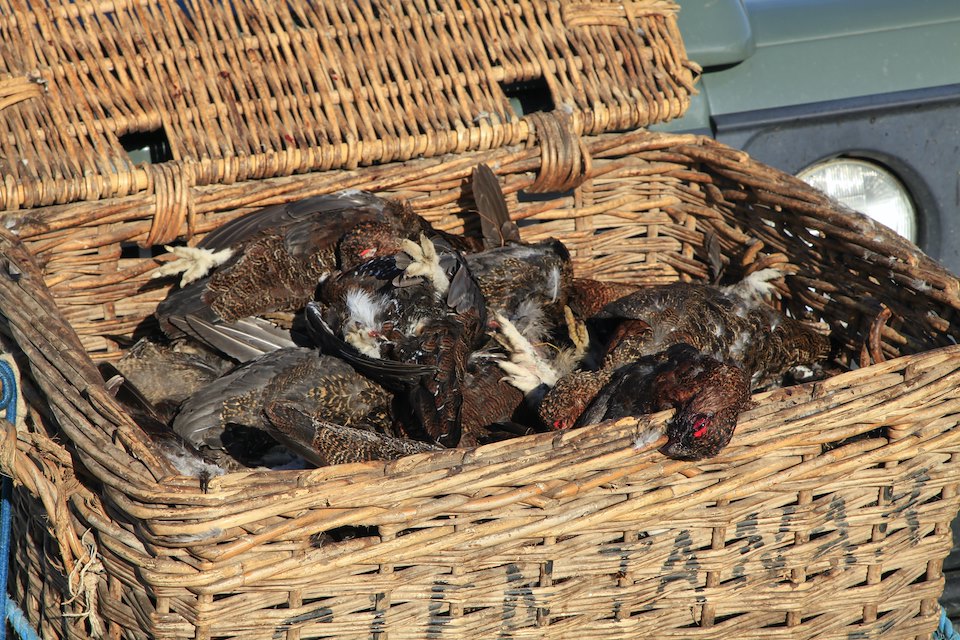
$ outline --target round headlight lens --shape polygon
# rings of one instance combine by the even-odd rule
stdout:
[[[917,241],[917,219],[915,207],[906,188],[894,174],[878,164],[854,158],[837,158],[810,166],[796,174],[799,178],[847,206],[864,214],[885,225],[913,242]]]

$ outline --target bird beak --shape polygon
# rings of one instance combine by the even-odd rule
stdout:
[[[671,458],[677,458],[679,453],[680,447],[678,442],[672,440],[668,440],[666,444],[660,449],[661,453]]]
[[[682,460],[689,460],[694,459],[689,451],[684,446],[681,442],[670,437],[668,437],[668,441],[660,450],[661,453],[670,458]]]

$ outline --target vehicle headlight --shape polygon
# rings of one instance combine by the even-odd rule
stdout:
[[[914,243],[917,239],[917,221],[916,210],[908,191],[901,181],[892,173],[878,164],[854,158],[841,157],[816,164],[800,171],[796,176],[843,204],[866,215],[890,228]]]

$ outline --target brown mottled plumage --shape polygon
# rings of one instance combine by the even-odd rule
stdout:
[[[491,435],[487,428],[491,425],[511,421],[516,411],[523,401],[525,395],[506,380],[498,362],[499,358],[489,354],[475,353],[468,359],[465,378],[462,386],[463,392],[461,415],[461,438],[459,446],[472,447],[484,443]]]
[[[471,342],[462,323],[456,317],[446,316],[430,321],[419,335],[406,337],[396,347],[392,354],[395,359],[401,362],[432,367],[432,373],[422,376],[407,396],[408,411],[401,418],[403,430],[412,437],[451,447],[458,445],[461,435],[461,412],[463,397],[463,383],[467,358],[471,350]]]
[[[573,272],[569,252],[560,240],[549,239],[535,244],[510,244],[466,256],[466,261],[484,296],[490,314],[499,313],[513,322],[522,333],[536,339],[544,337],[563,325],[563,309],[567,304]]]
[[[579,419],[577,424],[588,424],[675,408],[677,412],[667,428],[668,442],[663,452],[675,458],[698,459],[714,456],[730,441],[740,413],[750,405],[749,379],[742,369],[702,353],[690,345],[681,343],[670,346],[667,350],[647,356],[616,370]]]
[[[173,423],[173,430],[194,445],[217,449],[224,448],[224,431],[231,425],[262,431],[266,429],[263,407],[267,402],[278,401],[292,403],[309,415],[342,425],[385,432],[390,428],[390,394],[356,372],[346,363],[334,357],[321,355],[314,349],[294,347],[270,352],[238,368],[201,390],[185,402]]]
[[[391,460],[418,453],[441,450],[440,446],[420,441],[394,437],[384,434],[333,423],[320,417],[305,413],[298,404],[282,401],[271,401],[266,404],[264,410],[268,420],[266,428],[278,440],[310,462],[319,466],[378,460]]]
[[[307,305],[306,320],[325,351],[345,359],[367,376],[400,393],[397,415],[407,435],[447,446],[456,446],[460,437],[461,387],[468,355],[476,347],[485,323],[485,306],[481,292],[459,253],[445,243],[421,235],[420,244],[408,243],[401,254],[380,257],[357,266],[321,288],[320,299]]]
[[[144,338],[135,343],[115,364],[117,371],[130,383],[135,386],[148,402],[164,416],[171,416],[182,401],[223,374],[233,366],[232,362],[221,357],[200,345],[181,339],[173,340],[169,344],[154,342]]]
[[[205,237],[196,247],[208,254],[221,254],[219,263],[193,273],[191,277],[207,276],[173,292],[158,306],[157,315],[164,331],[171,336],[190,329],[180,320],[189,313],[211,322],[230,322],[248,316],[280,311],[297,311],[312,297],[319,281],[324,275],[353,265],[374,255],[395,252],[401,240],[431,229],[428,223],[413,212],[407,204],[384,199],[365,192],[344,192],[337,194],[316,196],[293,202],[264,208],[225,224]],[[161,269],[161,274],[175,271]]]
[[[668,441],[662,451],[672,458],[695,460],[716,456],[730,441],[734,433],[740,413],[751,406],[749,380],[743,369],[700,353],[692,353],[672,360],[667,370],[656,375],[652,391],[658,407],[673,406],[677,411],[667,428]]]
[[[522,243],[519,227],[511,220],[507,204],[496,175],[483,163],[474,169],[472,186],[484,239],[484,250],[466,255],[466,261],[486,300],[489,318],[499,314],[507,318],[529,339],[538,341],[565,337],[554,333],[563,328],[564,310],[568,303],[573,275],[573,267],[569,252],[561,240],[549,239],[534,243]]]
[[[170,465],[170,472],[197,477],[201,488],[205,491],[211,477],[242,468],[236,460],[222,452],[202,451],[170,429],[168,425],[170,418],[166,410],[153,405],[135,384],[123,376],[112,363],[103,362],[98,365],[106,390],[113,395],[156,449]]]
[[[595,320],[615,327],[625,321],[633,322],[640,329],[636,333],[618,334],[617,343],[609,345],[606,366],[628,362],[663,350],[674,344],[687,343],[704,353],[738,365],[750,375],[754,384],[782,373],[794,366],[813,363],[827,356],[830,347],[828,339],[798,320],[787,317],[764,303],[758,290],[766,285],[765,274],[751,275],[752,281],[726,288],[690,283],[675,283],[644,288],[611,303],[594,316]]]
[[[638,290],[638,286],[622,283],[607,282],[588,278],[578,278],[572,278],[570,294],[570,306],[581,318],[590,318],[599,312],[608,304]]]
[[[693,459],[713,455],[728,442],[740,412],[746,407],[751,387],[782,374],[793,366],[814,364],[829,353],[829,340],[797,320],[785,316],[762,302],[769,280],[779,272],[756,273],[736,285],[723,288],[699,284],[678,283],[643,288],[610,303],[593,318],[595,332],[603,336],[600,368],[595,371],[577,371],[562,379],[545,394],[538,411],[545,424],[556,429],[675,406],[679,411],[671,426],[669,454]]]
[[[616,369],[612,367],[598,370],[579,370],[568,374],[559,379],[554,386],[547,390],[537,406],[537,414],[544,426],[558,430],[573,427],[591,402],[612,377]]]

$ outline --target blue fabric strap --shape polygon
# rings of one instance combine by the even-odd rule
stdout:
[[[39,640],[39,636],[30,626],[25,616],[18,606],[9,596],[7,592],[9,561],[11,549],[11,521],[12,479],[5,475],[2,479],[0,510],[0,594],[2,594],[3,612],[2,620],[8,621],[22,640]],[[6,420],[15,426],[17,419],[17,381],[15,373],[9,362],[0,358],[0,411],[4,411]],[[0,627],[0,640],[5,640],[7,627],[4,622]]]
[[[932,640],[960,640],[960,633],[954,630],[954,628],[951,622],[947,616],[946,612],[941,606],[941,613],[939,626],[933,634]]]
[[[4,476],[0,490],[1,501],[0,506],[0,592],[4,597],[4,614],[3,618],[5,621],[9,610],[7,590],[10,551],[11,513],[12,485],[11,478]],[[0,410],[5,411],[5,418],[12,424],[16,424],[17,393],[16,384],[16,377],[10,364],[4,360],[0,360],[0,384],[3,388],[0,392]],[[0,640],[6,640],[6,624],[1,624],[0,629]]]

